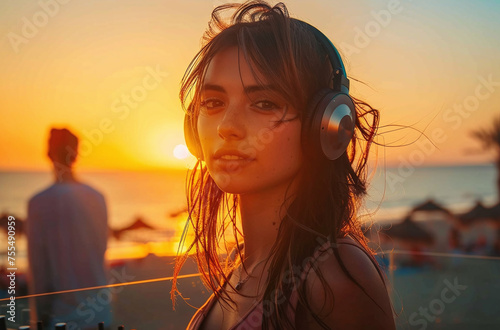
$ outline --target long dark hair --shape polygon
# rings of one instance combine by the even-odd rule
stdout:
[[[362,288],[347,271],[335,246],[338,238],[348,235],[356,240],[371,254],[357,216],[357,209],[367,188],[367,159],[379,122],[379,112],[363,101],[353,97],[357,116],[355,132],[347,152],[335,161],[328,160],[308,146],[309,139],[303,138],[302,148],[304,156],[300,175],[298,193],[288,207],[279,227],[279,231],[268,260],[270,264],[263,300],[270,303],[264,305],[263,327],[284,328],[294,328],[293,320],[288,319],[289,300],[292,290],[297,289],[299,301],[313,316],[320,325],[326,327],[319,317],[313,313],[307,301],[306,289],[294,280],[284,279],[317,249],[319,241],[330,241],[334,252],[344,272]],[[310,31],[297,21],[290,18],[284,4],[279,3],[273,7],[262,1],[250,1],[243,4],[228,4],[217,7],[213,12],[209,27],[204,36],[204,44],[189,66],[183,78],[180,96],[184,108],[195,128],[199,110],[200,89],[209,63],[217,53],[229,47],[238,47],[253,71],[261,73],[295,109],[299,109],[299,118],[303,124],[310,115],[308,105],[316,92],[331,85],[333,70],[325,51]],[[229,258],[229,252],[234,246],[241,257],[239,242],[241,238],[236,222],[238,196],[224,192],[216,185],[202,160],[198,160],[193,170],[188,174],[187,191],[189,218],[194,239],[189,245],[186,252],[177,258],[171,295],[173,300],[177,291],[176,278],[187,257],[193,250],[204,282],[216,295],[219,301],[232,302],[222,284],[227,283],[229,275],[237,265],[234,258]],[[323,283],[326,292],[333,293],[324,280],[319,269],[314,269]],[[232,232],[236,244],[231,245],[226,236]]]

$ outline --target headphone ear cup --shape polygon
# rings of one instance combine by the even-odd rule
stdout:
[[[197,158],[203,160],[203,154],[197,133],[197,130],[195,126],[192,122],[192,116],[186,114],[184,118],[184,134],[186,145],[190,153]]]
[[[325,88],[318,91],[311,99],[308,104],[308,108],[305,114],[303,122],[304,122],[303,126],[304,128],[303,133],[303,137],[305,144],[308,148],[313,148],[315,152],[320,152],[319,145],[319,138],[320,137],[316,136],[318,131],[314,127],[315,116],[318,114],[318,109],[319,105],[326,95],[332,91],[331,89]]]
[[[315,151],[320,153],[330,160],[334,160],[340,157],[346,150],[353,136],[355,123],[356,119],[354,103],[348,94],[336,92],[330,89],[322,89],[311,99],[310,108],[307,110],[309,115],[307,119],[309,128],[306,133],[309,140],[308,145],[312,147]]]

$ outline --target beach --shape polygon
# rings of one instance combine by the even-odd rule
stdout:
[[[82,173],[81,178],[100,189],[105,194],[108,205],[111,231],[132,225],[138,219],[149,227],[124,232],[120,238],[109,236],[107,258],[109,283],[116,286],[88,291],[89,295],[101,294],[103,301],[111,307],[114,327],[123,324],[129,329],[181,329],[185,327],[196,310],[210,297],[210,292],[202,284],[193,260],[189,260],[181,273],[190,276],[179,280],[179,288],[185,300],[178,296],[174,312],[170,295],[174,257],[186,218],[182,210],[185,206],[184,185],[185,170],[160,173]],[[377,251],[379,260],[386,265],[387,278],[393,286],[393,299],[396,313],[400,315],[397,319],[398,329],[421,329],[424,325],[429,329],[490,329],[500,321],[497,315],[500,286],[496,280],[500,271],[500,260],[474,257],[430,256],[433,261],[421,267],[400,267],[398,261],[407,258],[403,253],[393,252],[391,272],[390,253],[386,251]],[[450,168],[425,168],[416,170],[414,174],[397,185],[381,184],[388,173],[397,173],[398,169],[390,168],[376,174],[371,187],[364,212],[371,215],[363,218],[370,222],[384,224],[399,222],[412,207],[428,198],[432,197],[454,212],[460,213],[471,207],[478,198],[490,206],[497,197],[493,183],[496,173],[491,165]],[[5,212],[11,212],[21,219],[25,218],[25,204],[30,195],[50,184],[50,173],[14,173],[2,172],[0,176],[0,183],[11,188],[9,192],[2,190],[1,209]],[[466,287],[452,302],[446,303],[440,300],[442,290],[455,281]],[[27,266],[25,240],[21,237],[18,242],[19,248],[20,267]],[[434,311],[427,318],[420,308]],[[19,298],[19,306],[27,306],[25,299]],[[28,319],[28,313],[24,311],[19,320]]]

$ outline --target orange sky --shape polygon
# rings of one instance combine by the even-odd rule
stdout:
[[[136,170],[186,166],[187,160],[177,160],[172,153],[174,146],[183,143],[183,115],[178,98],[179,84],[186,67],[200,46],[200,40],[214,6],[225,2],[196,0],[176,1],[69,1],[44,0],[37,1],[3,1],[0,5],[0,33],[5,37],[0,40],[0,98],[2,142],[0,146],[0,170],[42,170],[50,167],[44,153],[50,126],[68,126],[80,136],[82,148],[78,169],[132,169]],[[351,80],[351,91],[382,111],[382,133],[393,129],[387,125],[409,125],[428,134],[438,151],[425,139],[404,148],[378,147],[379,158],[397,166],[405,162],[415,165],[474,163],[489,161],[492,154],[478,153],[479,144],[470,137],[470,131],[476,127],[487,126],[500,111],[500,42],[497,35],[500,25],[495,18],[500,9],[499,2],[487,1],[456,4],[454,0],[436,1],[351,1],[338,8],[338,1],[285,1],[293,16],[310,22],[329,36],[343,54],[348,74],[369,86]],[[379,141],[391,146],[408,143],[418,136],[413,129],[382,134]]]

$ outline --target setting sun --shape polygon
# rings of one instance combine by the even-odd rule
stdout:
[[[177,144],[173,150],[173,154],[175,158],[180,159],[184,159],[188,157],[189,157],[190,154],[186,146],[182,144],[179,144],[178,146]]]

